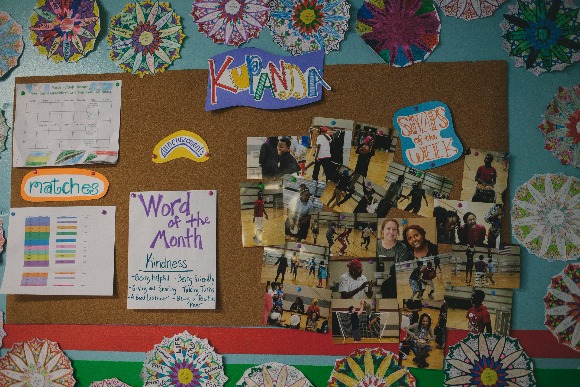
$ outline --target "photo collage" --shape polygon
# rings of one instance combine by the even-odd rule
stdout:
[[[344,119],[314,117],[309,128],[286,136],[247,138],[247,183],[240,184],[243,247],[264,247],[261,280],[264,290],[263,324],[328,334],[334,343],[399,343],[401,366],[442,369],[448,328],[478,333],[507,333],[510,329],[512,290],[520,287],[520,248],[501,238],[508,183],[508,155],[502,152],[467,148],[455,163],[462,166],[462,179],[452,178],[441,172],[446,168],[420,169],[406,165],[400,157],[400,138],[392,128]]]

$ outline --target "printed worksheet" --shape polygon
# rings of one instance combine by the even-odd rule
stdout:
[[[36,167],[102,163],[113,164],[117,162],[119,150],[119,136],[122,81],[112,81],[45,83],[16,85],[16,112],[13,136],[13,167]]]
[[[0,294],[68,295],[113,296],[115,228],[115,207],[107,206],[86,206],[84,207],[55,207],[11,208],[9,220],[9,236],[7,245],[6,266]]]
[[[216,303],[216,224],[217,190],[200,190],[198,191],[166,191],[134,192],[130,194],[129,217],[128,287],[127,298],[128,309],[215,309]]]

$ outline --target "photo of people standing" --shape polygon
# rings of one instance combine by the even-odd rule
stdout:
[[[520,245],[504,245],[501,249],[460,245],[452,245],[452,251],[451,258],[442,262],[441,264],[444,275],[452,285],[457,286],[473,285],[477,287],[501,288],[514,289],[519,288],[520,284]]]
[[[240,183],[240,198],[242,229],[242,242],[244,247],[264,246],[283,245],[285,241],[284,230],[284,219],[283,196],[282,181],[271,180],[260,183]]]
[[[299,176],[303,175],[303,171],[305,168],[306,154],[308,143],[308,136],[289,136],[251,137],[247,137],[247,179],[265,179],[280,178],[288,174]]]
[[[351,145],[350,158],[350,163],[342,164],[354,172],[357,180],[361,177],[380,185],[385,175],[388,167],[393,159],[398,143],[398,137],[395,131],[391,128],[363,123],[355,122]]]
[[[383,185],[386,189],[386,193],[379,201],[376,214],[380,217],[386,217],[392,208],[396,208],[426,217],[432,216],[435,198],[445,198],[449,196],[453,186],[453,182],[449,179],[431,172],[418,170],[407,166],[394,161],[390,164],[383,181]]]
[[[304,177],[315,181],[328,182],[335,179],[335,175],[339,166],[344,165],[348,165],[350,157],[350,145],[354,123],[352,120],[339,119],[320,117],[314,117],[308,132],[308,137],[309,141],[306,154]]]
[[[328,288],[328,257],[326,248],[307,244],[287,243],[283,246],[264,248],[261,278],[261,283],[266,285],[262,321],[269,325],[282,326],[300,330],[327,331],[330,306],[331,292]]]
[[[488,247],[501,248],[501,240],[502,220],[505,215],[503,204],[479,203],[453,200],[435,199],[434,215],[438,220],[438,229],[445,230],[445,236],[446,240],[450,241],[454,239],[460,244],[478,247]]]
[[[322,203],[319,198],[325,188],[324,184],[319,183],[299,177],[286,175],[283,180],[283,200],[286,211],[285,230],[286,241],[306,241],[311,232],[312,220],[311,222],[312,215],[322,209]]]
[[[464,164],[462,184],[462,190],[460,200],[487,203],[497,203],[501,204],[505,203],[505,197],[501,194],[508,189],[509,161],[507,153],[474,149],[464,149]]]
[[[453,329],[466,330],[474,334],[485,333],[491,333],[501,335],[508,335],[510,330],[511,322],[513,293],[511,289],[500,289],[478,288],[471,286],[453,286],[447,283],[446,288],[445,300],[449,307],[448,314],[447,325],[449,329]]]

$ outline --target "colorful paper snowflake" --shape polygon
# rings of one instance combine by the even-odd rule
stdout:
[[[513,233],[516,239],[527,248],[530,253],[549,260],[571,260],[580,258],[580,218],[577,214],[580,210],[580,179],[563,175],[546,174],[535,176],[516,190],[512,208],[512,221]]]
[[[123,70],[143,77],[147,74],[153,75],[164,71],[179,55],[182,42],[185,36],[182,31],[180,18],[170,7],[169,3],[145,0],[140,3],[127,4],[121,13],[111,18],[111,25],[109,34],[107,38],[110,46],[110,56]]]
[[[209,345],[208,341],[191,335],[186,331],[169,338],[164,338],[160,344],[155,345],[154,349],[146,354],[146,359],[140,376],[144,382],[144,386],[151,386],[167,385],[187,387],[210,385],[216,386],[224,384],[228,379],[224,373],[221,355],[216,354],[213,347]]]
[[[7,149],[6,148],[6,140],[8,135],[9,127],[4,116],[4,112],[0,110],[0,152],[2,152]]]
[[[559,274],[551,279],[551,283],[548,287],[548,294],[544,297],[545,309],[545,326],[557,337],[558,341],[568,346],[577,351],[580,351],[580,264],[570,264]]]
[[[384,61],[395,67],[404,67],[425,60],[439,43],[439,39],[441,23],[432,0],[366,0],[358,11],[356,29],[361,37]]]
[[[469,333],[467,337],[458,343],[450,347],[445,362],[444,372],[445,376],[445,385],[454,386],[487,386],[504,387],[513,386],[530,387],[536,385],[533,369],[533,363],[521,347],[518,340],[507,336],[484,334],[477,335]]]
[[[344,0],[273,0],[269,2],[271,12],[268,24],[275,42],[293,55],[300,55],[305,52],[323,50],[327,53],[339,49],[339,44],[343,39],[348,28],[349,12],[350,5]]]
[[[367,348],[365,349],[358,349],[345,358],[336,361],[328,385],[330,387],[377,386],[397,386],[414,387],[416,381],[413,375],[405,368],[398,365],[398,356],[381,348],[377,348],[371,349]]]
[[[580,59],[580,15],[572,0],[518,0],[517,4],[509,7],[510,13],[504,15],[505,20],[499,25],[505,33],[503,36],[504,42],[503,46],[510,55],[515,58],[517,67],[524,66],[536,75],[557,70],[561,70],[570,64]]]
[[[551,151],[564,165],[568,164],[580,168],[580,83],[570,88],[561,87],[556,95],[548,106],[544,119],[539,127],[545,136],[545,148]]]
[[[71,362],[58,346],[58,344],[49,340],[40,340],[36,338],[30,341],[16,344],[0,359],[0,386],[50,386],[73,387],[75,384]]]
[[[23,51],[24,45],[22,35],[22,28],[18,23],[14,21],[8,13],[4,12],[0,12],[0,78],[4,76],[9,70],[17,66],[19,58]]]
[[[481,18],[487,17],[493,14],[498,7],[507,0],[434,0],[441,8],[445,14],[445,15],[463,19],[468,21]]]
[[[246,370],[236,385],[239,387],[314,387],[303,374],[303,373],[294,367],[280,363],[274,362],[267,363],[252,367]]]
[[[6,331],[4,329],[4,314],[1,310],[0,312],[0,347],[4,346],[3,345],[3,340],[7,335]],[[0,224],[1,226],[1,222],[0,220]]]
[[[132,387],[122,382],[116,378],[112,378],[114,379],[108,379],[97,382],[95,382],[91,383],[90,387]]]
[[[35,12],[31,17],[30,38],[41,54],[46,56],[57,63],[62,61],[71,62],[76,62],[94,48],[96,38],[100,30],[99,9],[96,0],[80,0],[64,1],[38,0]]]
[[[237,46],[248,41],[252,38],[257,38],[260,32],[266,24],[269,18],[270,10],[267,0],[195,0],[192,6],[192,10],[191,14],[198,25],[200,32],[213,39],[214,43],[220,43]]]

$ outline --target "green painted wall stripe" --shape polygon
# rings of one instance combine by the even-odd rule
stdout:
[[[87,361],[76,360],[72,362],[78,387],[89,387],[92,382],[115,377],[133,387],[139,387],[143,385],[139,376],[143,363],[123,362]],[[548,386],[554,386],[557,379],[559,386],[573,386],[580,378],[580,369],[567,369],[563,370],[553,369],[536,369],[535,374],[539,387]],[[417,378],[417,387],[443,387],[443,371],[411,369],[411,373]],[[312,383],[316,387],[325,387],[333,367],[321,366],[297,366]],[[234,387],[246,369],[254,365],[248,364],[226,364],[225,372],[229,379],[224,387]]]

